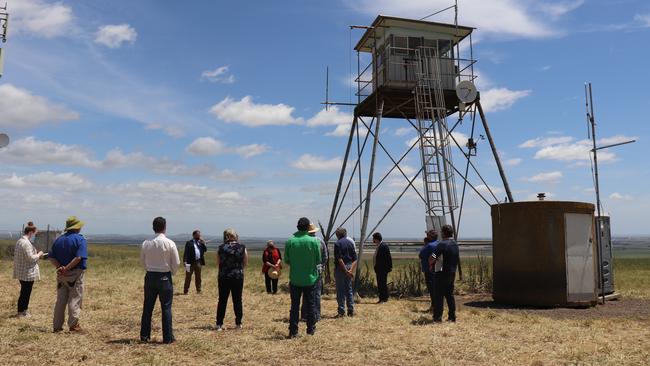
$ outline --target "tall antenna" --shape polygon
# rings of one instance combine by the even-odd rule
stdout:
[[[9,18],[9,14],[7,11],[7,4],[6,1],[4,7],[0,7],[0,40],[4,43],[6,42],[7,38],[8,22]]]
[[[327,112],[329,105],[329,66],[327,66],[326,69],[326,89],[325,104],[325,108]]]

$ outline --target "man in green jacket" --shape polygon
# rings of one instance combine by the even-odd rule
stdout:
[[[307,334],[312,335],[315,333],[315,320],[314,303],[316,283],[319,276],[318,271],[318,266],[321,262],[320,243],[318,239],[309,235],[308,231],[310,223],[309,218],[303,217],[298,220],[297,227],[298,231],[285,243],[285,247],[284,262],[291,267],[289,275],[290,285],[291,303],[289,333],[289,338],[297,337],[301,297],[304,297],[306,312],[305,316],[307,321]]]

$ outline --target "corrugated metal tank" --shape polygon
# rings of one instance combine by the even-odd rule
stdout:
[[[531,201],[493,205],[491,209],[492,221],[493,255],[493,297],[496,302],[516,305],[539,306],[592,306],[596,304],[598,287],[597,282],[596,247],[594,238],[594,205],[589,203],[554,201]]]

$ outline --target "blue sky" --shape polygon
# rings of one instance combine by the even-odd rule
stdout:
[[[0,80],[0,131],[11,135],[12,143],[0,152],[0,230],[14,230],[28,220],[61,227],[67,215],[76,214],[86,221],[88,233],[148,233],[153,216],[167,216],[171,233],[188,232],[197,227],[211,234],[232,226],[247,236],[282,236],[292,232],[299,215],[326,223],[347,138],[340,136],[351,122],[351,109],[344,107],[323,112],[325,67],[330,66],[330,99],[343,102],[351,101],[350,70],[357,60],[351,49],[362,33],[349,30],[349,25],[369,25],[378,14],[419,18],[452,4],[448,1],[330,1],[224,2],[7,0],[11,19],[8,42],[2,45],[5,56],[4,74]],[[474,33],[478,88],[516,200],[531,200],[537,192],[546,192],[553,199],[593,202],[594,195],[588,160],[583,95],[584,81],[593,82],[598,134],[603,143],[634,138],[639,142],[603,152],[600,168],[603,205],[612,218],[614,235],[650,234],[644,219],[650,199],[646,183],[650,178],[645,150],[650,121],[645,113],[650,75],[644,62],[650,55],[650,3],[642,0],[608,1],[582,0],[525,1],[503,0],[460,0],[459,23],[477,28]],[[380,229],[386,237],[420,237],[424,228],[423,205],[410,193]],[[490,236],[489,207],[470,194],[461,231],[464,237]],[[385,143],[398,153],[414,135],[403,120],[385,119],[382,130]],[[476,164],[500,197],[504,196],[487,144],[481,140]],[[371,226],[401,188],[397,175],[374,197]],[[414,155],[406,160],[408,174],[417,171],[418,161]],[[379,157],[379,175],[389,166],[385,156]],[[451,21],[449,12],[430,20]],[[347,228],[359,230],[357,215]]]

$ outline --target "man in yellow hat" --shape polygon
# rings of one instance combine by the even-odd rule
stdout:
[[[53,326],[54,333],[62,330],[65,318],[66,305],[68,309],[68,325],[71,332],[81,332],[82,330],[79,324],[79,317],[81,312],[84,288],[84,274],[87,267],[87,240],[79,233],[85,223],[74,216],[70,216],[66,221],[65,233],[55,240],[49,253],[50,262],[55,266],[57,274],[57,297],[54,309]]]

